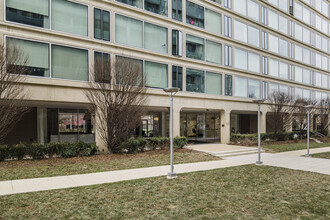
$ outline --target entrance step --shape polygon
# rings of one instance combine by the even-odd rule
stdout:
[[[315,138],[311,137],[309,138],[317,143],[323,143],[323,142]]]
[[[226,157],[239,156],[243,155],[256,154],[258,153],[258,149],[252,149],[250,150],[236,150],[238,151],[232,150],[233,151],[223,152],[215,153],[212,155],[219,157]],[[262,154],[264,151],[265,150],[261,150]]]

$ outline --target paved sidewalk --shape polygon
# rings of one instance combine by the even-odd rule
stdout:
[[[284,153],[262,153],[261,158],[264,165],[267,165],[277,167],[287,168],[296,170],[309,171],[324,174],[330,175],[330,159],[312,158],[308,158],[301,156],[296,156],[288,155]],[[249,155],[245,155],[225,158],[227,160],[240,162],[251,163],[255,163],[257,159],[257,154],[253,154]]]
[[[100,184],[117,182],[131,180],[154,177],[166,176],[170,167],[169,166],[163,166],[144,168],[123,170],[104,172],[85,174],[78,175],[62,176],[41,178],[25,179],[6,181],[0,181],[0,195],[6,195],[23,193],[67,188]],[[179,174],[182,173],[210,170],[214,169],[244,165],[249,164],[249,163],[232,160],[216,160],[218,161],[213,161],[181,164],[175,165],[175,172]]]

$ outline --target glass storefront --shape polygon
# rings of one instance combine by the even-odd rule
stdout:
[[[163,136],[168,137],[169,135],[169,114],[165,112],[150,112],[144,116],[141,117],[141,124],[136,130],[136,136],[149,137],[158,137]]]
[[[220,118],[220,113],[202,113],[182,112],[180,115],[180,135],[187,137],[189,141],[206,142],[220,142],[220,125],[221,127]]]
[[[68,109],[49,108],[47,111],[47,142],[69,142],[82,141],[86,143],[91,143],[95,142],[94,121],[94,115],[90,113],[87,109]]]

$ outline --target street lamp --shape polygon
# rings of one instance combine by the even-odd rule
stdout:
[[[173,96],[181,89],[174,87],[170,87],[172,88],[167,88],[163,89],[170,97],[171,106],[170,109],[170,152],[171,156],[170,165],[170,174],[169,172],[167,178],[170,179],[176,178],[178,176],[174,173],[173,156]]]
[[[311,108],[314,106],[312,105],[308,105],[303,107],[306,108],[307,112],[307,122],[308,120],[307,125],[307,155],[306,153],[305,157],[311,157],[310,153],[309,155],[310,142],[309,138],[310,130],[310,114]]]
[[[258,161],[256,161],[257,166],[258,165],[262,165],[264,163],[261,160],[261,143],[260,126],[260,105],[266,100],[260,99],[256,99],[258,100],[254,100],[252,101],[258,105]]]

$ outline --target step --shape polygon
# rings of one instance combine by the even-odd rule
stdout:
[[[226,157],[237,156],[246,155],[253,154],[257,154],[258,152],[258,150],[255,150],[251,151],[243,151],[239,152],[225,153],[226,154],[221,153],[215,154],[215,156],[220,157]],[[263,150],[261,150],[261,153],[266,152]]]
[[[213,155],[217,156],[215,155],[220,154],[230,154],[234,153],[247,152],[253,152],[257,150],[257,148],[253,148],[249,149],[239,149],[235,150],[219,151],[210,151],[199,149],[194,149],[192,150],[206,153]]]

